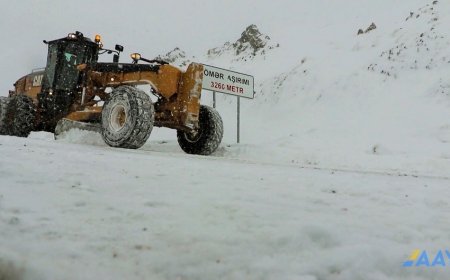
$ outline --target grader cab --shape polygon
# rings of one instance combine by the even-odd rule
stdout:
[[[185,72],[163,61],[146,59],[136,52],[131,55],[132,63],[119,63],[119,57],[124,48],[117,44],[114,50],[103,48],[100,36],[96,36],[94,42],[79,32],[77,32],[60,39],[48,42],[44,41],[48,46],[47,64],[44,70],[33,72],[14,83],[15,89],[6,97],[0,98],[0,134],[23,137],[27,137],[31,131],[52,131],[57,136],[72,128],[97,131],[101,133],[104,140],[109,146],[135,149],[140,148],[147,140],[154,126],[176,129],[179,145],[186,153],[208,155],[214,152],[220,144],[223,134],[223,126],[221,118],[217,111],[210,107],[200,104],[203,76],[203,65],[195,63],[190,64]],[[98,62],[99,56],[105,53],[114,55],[113,62]],[[156,97],[156,102],[152,102],[150,95],[136,86],[149,85],[150,93]]]

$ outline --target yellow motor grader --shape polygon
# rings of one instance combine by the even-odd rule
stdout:
[[[176,129],[179,146],[186,152],[192,154],[209,155],[217,149],[223,137],[223,124],[220,116],[215,109],[200,104],[203,76],[203,64],[191,63],[185,72],[161,60],[149,60],[136,53],[131,54],[132,63],[119,63],[119,57],[124,48],[117,44],[113,50],[103,48],[99,34],[93,41],[86,37],[80,32],[74,32],[63,38],[47,42],[48,48],[47,64],[45,70],[32,72],[18,80],[14,85],[15,89],[9,92],[9,97],[0,97],[0,134],[27,137],[31,131],[44,131],[53,132],[56,136],[72,128],[76,128],[100,132],[105,142],[110,146],[133,149],[140,148],[147,140],[154,126]],[[109,63],[98,62],[99,55],[104,53],[113,54],[113,62]],[[157,101],[153,102],[148,94],[136,86],[149,84],[151,94],[157,97]]]

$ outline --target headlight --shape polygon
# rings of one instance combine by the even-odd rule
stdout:
[[[69,39],[77,39],[77,35],[73,33],[69,33],[67,37]]]
[[[141,55],[138,53],[133,53],[130,55],[133,60],[140,60],[141,59]]]

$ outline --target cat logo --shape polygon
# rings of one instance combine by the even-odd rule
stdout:
[[[34,87],[38,87],[42,85],[43,75],[36,75],[35,77],[34,75],[32,86]]]

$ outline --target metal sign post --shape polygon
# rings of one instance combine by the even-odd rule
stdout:
[[[237,143],[240,143],[240,101],[241,97],[250,99],[254,99],[254,77],[249,75],[224,69],[207,65],[204,65],[203,81],[202,88],[213,92],[213,107],[216,108],[216,92],[237,96]]]
[[[240,97],[237,97],[237,142],[239,145],[240,141]]]

